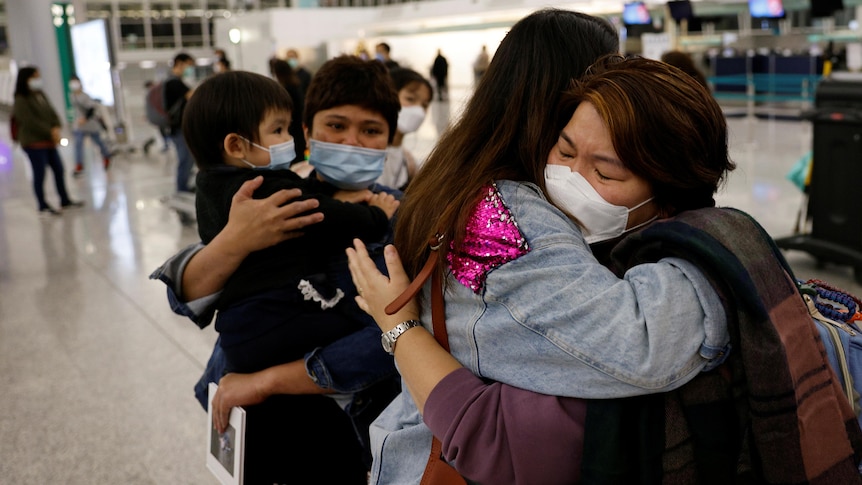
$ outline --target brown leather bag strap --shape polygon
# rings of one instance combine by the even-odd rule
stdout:
[[[436,268],[437,258],[437,251],[432,249],[425,264],[416,277],[405,290],[405,291],[384,308],[387,315],[392,315],[398,311],[406,304],[417,295],[429,277]]]
[[[448,352],[450,352],[448,337],[445,320],[445,304],[443,296],[443,288],[439,271],[434,271],[432,275],[431,301],[433,334],[438,343]]]

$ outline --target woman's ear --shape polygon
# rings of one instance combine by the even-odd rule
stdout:
[[[304,123],[302,124],[303,134],[307,143],[310,141],[309,131],[308,126]]]
[[[224,138],[223,147],[226,154],[230,157],[237,159],[246,159],[247,143],[235,133],[230,133]]]

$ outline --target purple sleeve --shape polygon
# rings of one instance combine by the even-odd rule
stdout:
[[[464,368],[451,372],[433,389],[426,402],[423,419],[433,434],[441,440],[443,455],[464,476],[481,483],[544,484],[571,483],[578,481],[580,474],[586,405],[584,400],[544,395],[497,383],[487,384]]]

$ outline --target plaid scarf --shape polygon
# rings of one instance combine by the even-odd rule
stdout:
[[[732,349],[727,361],[715,371],[703,373],[676,391],[621,400],[595,400],[588,404],[583,471],[583,483],[614,483],[703,484],[707,483],[842,484],[862,483],[857,466],[862,458],[862,432],[826,357],[822,342],[796,287],[788,265],[770,237],[749,215],[733,209],[708,208],[689,212],[653,224],[622,239],[611,252],[612,265],[620,275],[626,268],[668,257],[680,257],[697,265],[710,280],[725,304]]]

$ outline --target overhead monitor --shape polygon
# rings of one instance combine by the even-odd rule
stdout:
[[[112,71],[113,57],[108,34],[106,19],[97,19],[71,26],[70,33],[75,64],[75,73],[80,78],[83,91],[93,98],[100,100],[103,105],[114,106],[114,92]]]
[[[751,17],[762,19],[776,19],[785,17],[785,12],[782,0],[749,0],[749,9]]]
[[[644,2],[639,1],[637,2],[629,2],[624,4],[623,14],[622,15],[623,23],[627,25],[647,25],[653,23],[649,12]]]
[[[844,9],[843,0],[810,0],[810,13],[813,18],[831,17],[835,12]]]
[[[667,4],[672,18],[677,21],[684,20],[682,19],[690,20],[694,19],[694,15],[692,5],[689,0],[682,0],[678,1],[668,1]]]

